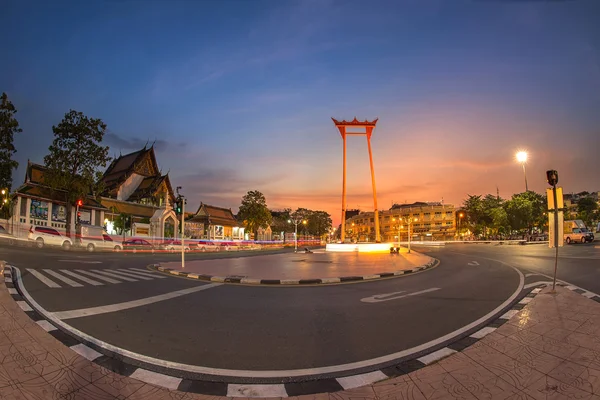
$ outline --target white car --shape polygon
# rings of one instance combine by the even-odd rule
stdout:
[[[159,246],[160,249],[165,250],[172,252],[181,252],[182,248],[182,244],[181,241],[177,240],[177,241],[173,240],[169,240]],[[190,251],[190,247],[186,242],[185,244],[184,251],[186,252]]]
[[[79,237],[79,245],[84,248],[89,252],[93,252],[98,250],[102,250],[118,252],[122,251],[122,246],[121,242],[115,241],[107,234],[103,233],[101,237]]]
[[[28,239],[34,242],[36,247],[42,249],[45,245],[58,246],[62,247],[65,250],[70,250],[73,244],[71,240],[67,237],[60,234],[56,229],[47,227],[37,226],[35,228],[32,226],[29,231]]]

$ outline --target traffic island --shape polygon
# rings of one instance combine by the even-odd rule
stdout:
[[[408,252],[404,247],[397,253],[372,253],[342,252],[336,253],[321,251],[277,254],[251,257],[213,260],[199,260],[187,261],[183,270],[180,262],[170,262],[150,265],[150,268],[168,274],[198,280],[214,282],[253,285],[310,285],[333,284],[366,281],[389,278],[410,274],[430,269],[438,265],[440,261],[414,251]]]

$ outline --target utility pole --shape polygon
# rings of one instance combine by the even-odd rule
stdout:
[[[185,205],[186,201],[184,196],[179,193],[179,190],[183,187],[179,186],[176,189],[177,194],[176,207],[176,213],[180,205],[181,209],[181,235],[180,239],[181,245],[181,257],[182,269],[186,268],[185,267],[185,243],[184,239],[185,227]]]

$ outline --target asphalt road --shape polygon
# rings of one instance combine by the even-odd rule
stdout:
[[[439,249],[433,248],[420,248],[420,250],[434,257],[440,254],[468,254],[478,257],[485,257],[503,261],[517,267],[525,273],[537,273],[552,276],[554,272],[555,249],[548,248],[547,244],[542,244],[519,246],[476,244],[452,244]],[[559,257],[557,273],[557,278],[600,295],[600,242],[596,241],[595,243],[566,245],[559,248]],[[532,277],[537,281],[544,281],[549,279],[540,275]]]
[[[45,309],[55,312],[86,309],[92,315],[66,319],[68,324],[98,339],[128,350],[169,361],[218,368],[245,370],[283,370],[329,366],[361,361],[402,351],[438,338],[463,327],[494,310],[517,290],[520,279],[519,273],[501,262],[490,259],[488,251],[465,247],[466,255],[450,249],[433,250],[442,265],[432,270],[395,279],[341,285],[306,287],[259,287],[232,285],[214,285],[173,277],[153,277],[152,273],[140,275],[147,264],[177,257],[169,254],[92,254],[19,248],[0,248],[0,257],[20,268],[25,286],[32,297]],[[172,293],[181,290],[194,291],[177,297],[128,308],[106,311],[105,307]],[[74,287],[48,274],[53,271],[64,278],[67,271],[90,278],[96,285],[76,280],[82,286]],[[122,274],[123,270],[129,271],[129,278],[143,276],[147,279],[125,280],[101,273]],[[41,275],[59,287],[50,287],[40,279]],[[107,277],[119,283],[106,282],[97,276]]]

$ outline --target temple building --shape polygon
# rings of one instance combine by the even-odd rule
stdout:
[[[32,226],[41,226],[54,228],[65,235],[67,220],[67,203],[65,199],[65,191],[52,189],[44,181],[44,175],[47,171],[47,167],[28,161],[24,183],[16,189],[12,196],[12,216],[6,223],[6,229],[17,237],[27,237],[29,230]],[[93,225],[102,226],[107,209],[90,194],[82,199],[83,206],[79,208],[79,219],[81,223]],[[75,221],[77,217],[77,207],[71,204],[71,232],[75,232]]]
[[[162,174],[157,163],[153,146],[128,154],[119,156],[112,161],[101,180],[104,188],[100,200],[101,204],[106,208],[106,228],[109,234],[116,234],[114,219],[122,215],[131,218],[130,235],[138,237],[143,236],[155,238],[175,237],[178,230],[178,219],[172,207],[175,197],[168,174]]]
[[[185,228],[186,236],[195,239],[220,240],[244,240],[244,229],[242,225],[238,223],[231,209],[218,207],[201,203],[196,213],[190,218],[186,220]]]

